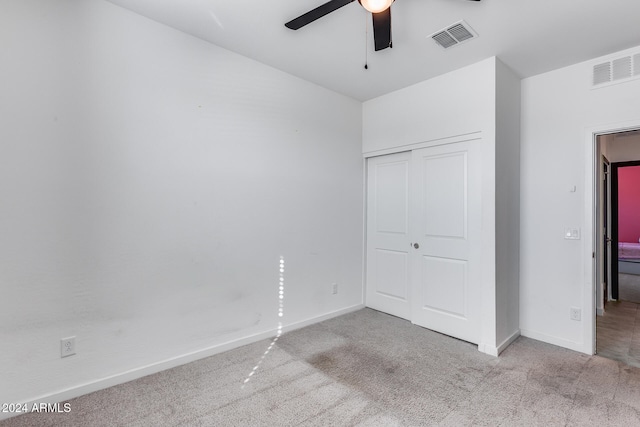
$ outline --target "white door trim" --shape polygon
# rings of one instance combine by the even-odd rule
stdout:
[[[482,132],[479,131],[470,133],[443,138],[432,139],[434,140],[423,141],[392,148],[372,151],[363,153],[363,158],[367,158],[415,150],[418,149],[432,147],[436,146],[468,141],[479,140],[483,138]]]

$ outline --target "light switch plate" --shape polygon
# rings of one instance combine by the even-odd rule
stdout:
[[[580,240],[580,229],[578,228],[565,228],[564,238],[568,240]]]

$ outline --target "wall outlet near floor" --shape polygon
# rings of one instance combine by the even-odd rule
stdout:
[[[571,320],[580,321],[581,319],[581,309],[576,307],[571,307],[570,310],[570,318]]]
[[[337,283],[333,283],[332,288],[332,294],[334,295],[338,294],[338,285]]]
[[[61,358],[67,357],[75,354],[76,353],[75,348],[75,336],[72,337],[64,338],[60,340],[61,346]]]

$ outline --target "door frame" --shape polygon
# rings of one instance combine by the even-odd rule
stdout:
[[[619,272],[618,263],[618,251],[617,249],[619,245],[618,236],[618,168],[616,163],[610,163],[611,189],[611,247],[616,249],[615,251],[611,250],[610,270],[611,276],[611,283],[609,284],[611,289],[609,294],[612,300],[618,300],[618,276]]]
[[[599,171],[601,160],[599,155],[598,137],[606,135],[638,130],[640,129],[640,119],[586,128],[585,143],[586,152],[585,159],[584,203],[583,260],[583,276],[584,284],[582,292],[582,304],[588,311],[583,318],[583,338],[582,345],[584,354],[596,354],[596,341],[597,289],[598,261],[603,255],[598,248],[599,233],[597,229],[599,221],[598,203]]]
[[[611,196],[611,163],[605,155],[601,153],[601,163],[602,167],[601,171],[603,176],[602,189],[598,200],[605,205],[599,209],[598,215],[602,215],[602,217],[597,219],[598,223],[602,225],[602,229],[598,229],[598,233],[603,232],[600,241],[602,251],[596,259],[602,270],[602,282],[604,286],[601,291],[597,293],[596,308],[597,315],[604,315],[606,308],[606,304],[611,294],[611,257],[610,250],[612,246],[611,238],[612,234],[611,225],[612,225]],[[602,309],[597,307],[602,302]],[[596,289],[598,286],[598,282],[596,282]]]
[[[619,177],[618,173],[620,168],[636,166],[640,166],[640,161],[628,161],[611,163],[611,235],[612,235],[611,246],[617,249],[611,252],[611,296],[613,300],[619,300],[619,281],[618,246],[619,242],[618,238],[619,224],[618,218],[619,214],[618,204],[619,202],[619,194],[618,189]]]

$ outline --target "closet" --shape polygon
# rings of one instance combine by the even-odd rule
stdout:
[[[480,302],[481,204],[481,181],[477,178],[481,172],[481,140],[470,140],[369,158],[367,166],[367,266],[367,288],[366,301],[368,306],[411,321],[416,324],[474,343],[479,344]]]
[[[497,355],[519,336],[519,233],[520,79],[496,58],[492,57],[478,63],[363,103],[363,150],[366,172],[365,303],[368,307],[409,320],[417,325],[476,344],[481,352]]]

